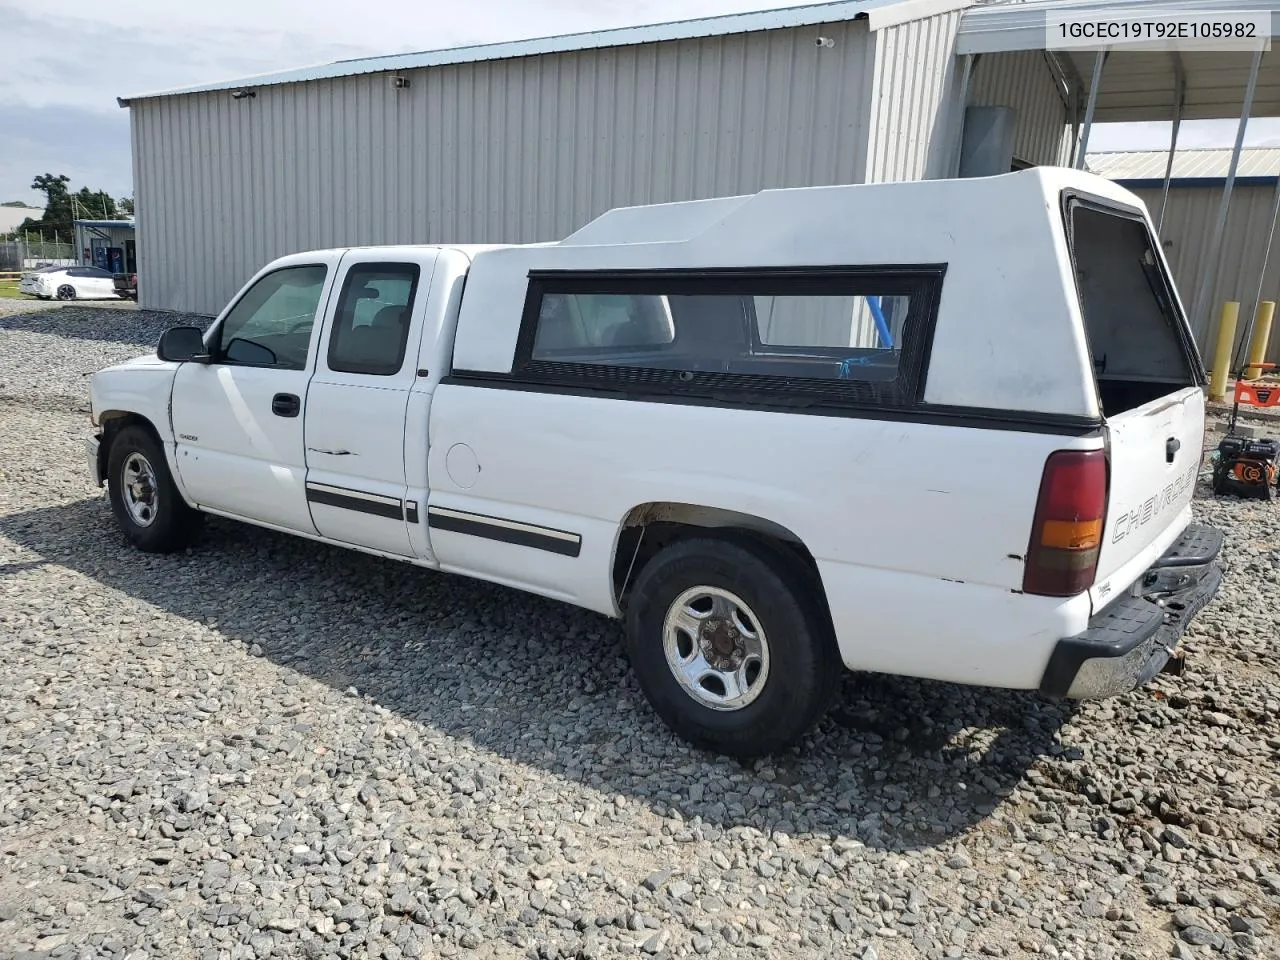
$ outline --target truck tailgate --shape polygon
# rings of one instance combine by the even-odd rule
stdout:
[[[1191,386],[1107,419],[1110,473],[1108,508],[1095,582],[1090,594],[1095,611],[1122,595],[1136,577],[1155,561],[1186,524],[1202,457],[1205,405],[1202,389]]]

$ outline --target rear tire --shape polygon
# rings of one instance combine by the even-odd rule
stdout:
[[[795,744],[820,720],[834,698],[842,666],[819,593],[777,553],[751,542],[707,537],[677,542],[655,555],[639,574],[627,608],[627,650],[639,684],[651,707],[676,734],[697,747],[745,760],[779,752]]]
[[[109,450],[107,476],[109,497],[114,515],[131,544],[140,551],[151,553],[167,553],[182,550],[192,542],[202,526],[203,515],[186,504],[175,485],[162,449],[153,435],[142,426],[126,426],[115,435]]]
[[[70,284],[65,284],[58,287],[56,293],[56,299],[63,301],[75,300],[77,296],[76,290]]]

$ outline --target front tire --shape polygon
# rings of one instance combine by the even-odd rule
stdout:
[[[68,301],[75,300],[77,296],[75,288],[67,283],[58,287],[56,293],[56,299],[63,301]]]
[[[167,553],[183,549],[191,543],[199,530],[203,516],[185,503],[175,485],[162,449],[152,434],[141,426],[127,426],[118,432],[110,445],[107,475],[109,497],[114,515],[131,544],[142,552]]]
[[[627,610],[627,645],[632,667],[649,704],[675,733],[693,745],[744,760],[776,753],[794,745],[819,721],[833,700],[842,668],[819,593],[778,555],[752,542],[699,537],[675,543],[651,558],[638,577]]]

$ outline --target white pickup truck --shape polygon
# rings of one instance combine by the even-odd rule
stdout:
[[[156,353],[95,374],[89,463],[129,541],[146,552],[182,549],[206,513],[548,596],[623,620],[632,670],[657,715],[689,742],[744,758],[793,746],[825,712],[844,668],[1085,698],[1126,694],[1181,661],[1178,638],[1220,586],[1219,531],[1190,522],[1204,431],[1203,366],[1142,201],[1107,180],[1072,170],[1040,168],[991,178],[767,190],[756,195],[611,210],[560,243],[504,246],[391,246],[312,251],[277,259],[254,276],[207,330],[179,326],[164,333]]]

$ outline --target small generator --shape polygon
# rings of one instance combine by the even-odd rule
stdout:
[[[1256,439],[1235,435],[1240,404],[1262,407],[1280,406],[1280,386],[1251,383],[1238,376],[1235,386],[1233,407],[1226,436],[1219,443],[1213,469],[1212,488],[1215,496],[1232,495],[1239,497],[1270,500],[1280,494],[1277,489],[1280,482],[1280,441],[1269,439]],[[1249,367],[1274,368],[1275,364],[1256,364]]]

